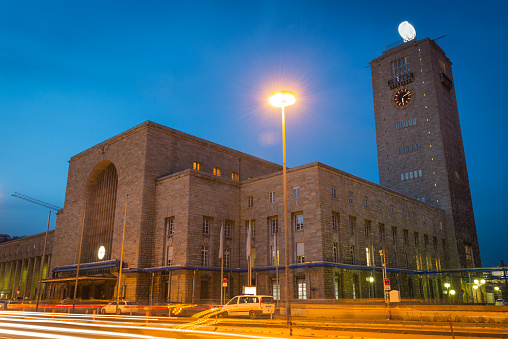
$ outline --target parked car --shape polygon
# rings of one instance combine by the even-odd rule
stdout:
[[[133,314],[138,312],[141,310],[136,302],[130,301],[119,301],[117,314]],[[116,301],[109,303],[103,307],[101,309],[101,313],[104,314],[115,314],[116,308]]]
[[[497,299],[495,303],[496,306],[508,306],[508,301],[505,299]]]
[[[227,303],[222,307],[224,316],[248,316],[252,319],[263,316],[269,316],[273,314],[275,310],[274,300],[272,296],[264,295],[240,295],[233,298]]]

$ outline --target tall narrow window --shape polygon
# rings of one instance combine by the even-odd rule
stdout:
[[[355,230],[355,227],[356,217],[352,216],[349,216],[349,228],[350,234],[354,234]]]
[[[379,227],[379,231],[380,241],[383,242],[385,237],[385,231],[384,224],[381,224],[380,222]]]
[[[166,265],[169,266],[171,266],[173,261],[173,246],[168,246],[167,249],[167,261]]]
[[[368,208],[368,197],[364,197],[364,207],[367,208]]]
[[[300,188],[298,185],[297,187],[293,187],[293,199],[297,199],[300,198]]]
[[[396,244],[397,236],[397,229],[396,227],[392,227],[392,243],[395,244]]]
[[[224,267],[226,268],[230,268],[231,266],[230,258],[231,250],[228,248],[224,250]]]
[[[268,202],[270,203],[274,203],[275,201],[275,191],[270,191],[269,194],[269,198]]]
[[[271,234],[279,233],[278,230],[278,219],[277,217],[273,217],[269,219],[269,221],[271,229]]]
[[[403,230],[404,244],[407,245],[408,245],[408,230],[406,229]]]
[[[248,196],[248,202],[247,207],[253,207],[253,196]]]
[[[306,288],[306,282],[304,278],[298,278],[296,279],[297,287],[298,299],[307,299]]]
[[[366,265],[368,266],[372,266],[371,262],[371,258],[370,251],[368,247],[365,248],[366,258]]]
[[[333,261],[337,263],[339,261],[338,254],[338,244],[337,242],[333,242]]]
[[[209,264],[209,254],[208,252],[209,250],[207,246],[202,246],[202,253],[201,262],[201,266],[208,266]]]
[[[251,237],[255,237],[256,235],[256,223],[254,218],[252,221],[251,219]]]
[[[232,227],[230,222],[226,222],[225,225],[224,232],[224,236],[227,237],[231,237],[232,235]]]
[[[251,250],[251,267],[255,267],[256,265],[256,248],[252,247]]]
[[[200,162],[196,162],[196,160],[193,164],[193,169],[196,170],[201,170],[202,164]]]
[[[355,258],[355,249],[354,245],[351,245],[350,248],[350,252],[351,264],[353,264],[354,265],[356,261]]]
[[[349,200],[348,198],[349,203],[353,203],[353,192],[349,192]]]
[[[210,218],[206,217],[203,218],[203,222],[202,233],[205,234],[210,234]]]
[[[364,223],[364,231],[365,237],[369,237],[370,234],[371,222],[370,220],[366,220],[365,218]]]
[[[339,227],[339,214],[335,212],[332,212],[332,229],[333,231],[337,231]]]
[[[236,172],[232,172],[232,180],[237,181],[239,181],[239,174]]]
[[[280,255],[278,248],[276,252],[276,253],[273,245],[271,245],[271,250],[272,266],[278,266],[280,263],[279,259],[280,259],[279,255]]]
[[[168,236],[174,234],[174,217],[169,217],[165,218],[165,224]]]
[[[419,240],[419,236],[418,232],[414,232],[414,243],[415,247],[418,247]]]
[[[280,284],[277,284],[277,280],[275,279],[273,279],[272,282],[272,293],[274,300],[280,300]]]
[[[221,169],[217,167],[214,167],[213,170],[213,174],[217,176],[221,176]]]
[[[304,223],[303,214],[299,214],[295,215],[295,230],[298,231],[303,230],[304,228]]]
[[[382,212],[382,206],[380,201],[378,201],[378,211],[381,212]]]
[[[331,191],[332,195],[332,198],[337,198],[336,189],[336,187],[332,187],[332,193]]]
[[[305,261],[304,248],[304,244],[303,242],[299,242],[297,243],[296,244],[296,249],[297,263],[304,263]]]

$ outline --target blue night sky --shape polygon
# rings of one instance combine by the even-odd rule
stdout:
[[[503,1],[492,1],[486,7],[477,2],[432,1],[399,3],[374,1],[101,1],[0,1],[0,113],[2,130],[0,136],[0,234],[28,235],[45,231],[48,210],[10,196],[17,192],[63,207],[68,167],[70,157],[121,132],[148,120],[278,163],[282,163],[280,111],[267,105],[268,94],[281,87],[297,93],[298,103],[287,110],[288,167],[319,161],[377,183],[378,174],[371,78],[369,62],[381,54],[385,46],[400,39],[397,29],[399,23],[406,20],[414,26],[419,38],[448,36],[437,41],[452,62],[477,227],[484,266],[500,265],[500,259],[508,260],[505,244],[508,238],[504,196],[508,190],[507,159],[502,136],[508,123],[505,99],[508,70],[506,66],[508,22],[505,17],[508,5]]]

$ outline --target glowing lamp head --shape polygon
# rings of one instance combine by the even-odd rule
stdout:
[[[404,21],[399,25],[398,30],[399,33],[403,39],[404,43],[412,40],[416,37],[416,32],[414,28],[411,24],[406,21]]]
[[[372,277],[370,277],[369,280],[371,283],[374,282],[374,278]]]
[[[269,99],[269,102],[272,106],[277,107],[284,107],[292,105],[296,102],[296,97],[294,93],[287,91],[280,91],[272,94]]]
[[[450,286],[450,284],[448,283],[446,283],[443,285],[447,288],[451,287]]]
[[[485,284],[486,281],[483,279],[481,280],[480,281],[481,284]]]
[[[450,294],[453,295],[455,295],[455,290],[450,290]]]
[[[473,288],[473,289],[477,290],[475,289],[478,289],[478,285],[474,285]]]
[[[499,287],[495,286],[497,287],[494,287],[495,292],[496,291],[499,291]]]
[[[474,282],[474,284],[478,285],[479,284],[479,280],[477,279],[475,279]]]
[[[101,261],[104,258],[105,254],[105,247],[103,246],[101,246],[98,251],[98,257]]]

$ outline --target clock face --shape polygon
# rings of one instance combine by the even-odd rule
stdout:
[[[101,246],[98,251],[98,257],[101,261],[104,258],[105,254],[105,247],[103,246]]]
[[[409,105],[412,101],[413,94],[410,90],[406,88],[401,88],[403,89],[400,89],[395,93],[393,97],[393,101],[396,107],[403,108]]]

